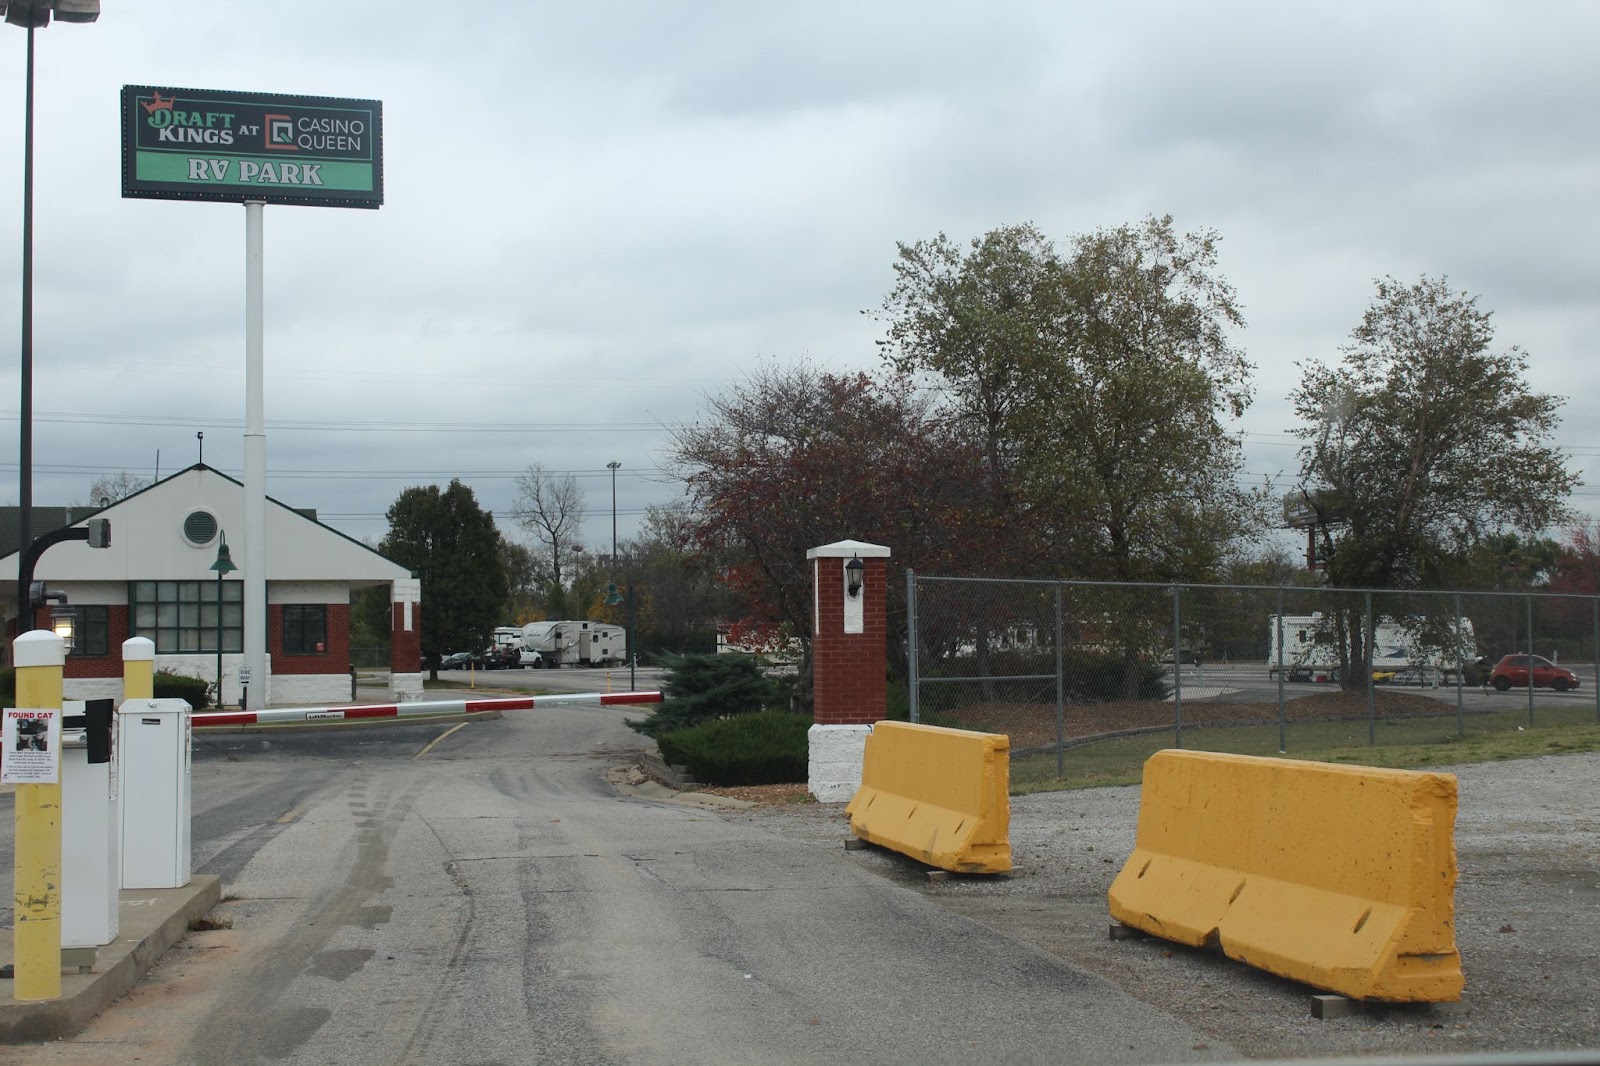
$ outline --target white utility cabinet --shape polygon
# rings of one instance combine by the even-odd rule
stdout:
[[[191,874],[191,709],[184,699],[125,700],[118,712],[116,741],[122,788],[121,887],[133,889],[174,888],[188,885]]]
[[[61,940],[63,948],[95,948],[114,942],[119,932],[120,846],[121,827],[118,788],[117,749],[111,701],[64,701],[63,748],[61,754],[62,817]],[[100,735],[92,742],[87,733],[98,730]],[[80,726],[76,719],[89,719]],[[91,712],[90,704],[101,704]]]

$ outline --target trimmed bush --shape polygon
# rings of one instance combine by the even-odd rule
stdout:
[[[689,728],[667,732],[655,738],[666,763],[685,765],[697,781],[721,787],[806,782],[808,771],[808,732],[813,719],[786,711],[762,711],[702,723]]]
[[[194,710],[202,710],[209,706],[209,683],[205,680],[165,671],[157,671],[153,677],[153,695],[157,698],[175,697],[185,699]],[[0,668],[0,700],[7,706],[15,706],[15,668]]]
[[[684,729],[702,722],[758,712],[779,705],[783,695],[780,686],[765,674],[758,656],[725,653],[662,657],[664,664],[671,672],[663,682],[663,700],[646,719],[629,724],[638,732],[656,738],[667,732]]]
[[[194,711],[204,710],[210,705],[209,692],[209,684],[206,680],[162,670],[153,674],[153,694],[155,698],[180,698],[186,700]]]

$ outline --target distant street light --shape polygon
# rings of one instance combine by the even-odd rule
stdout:
[[[52,13],[63,23],[88,23],[96,20],[101,12],[98,0],[0,0],[0,14],[7,23],[24,27],[27,32],[24,121],[20,376],[21,386],[19,470],[19,555],[32,544],[31,514],[32,504],[32,278],[34,29],[48,26]],[[24,631],[22,616],[28,602],[28,592],[19,575],[17,595],[19,634]]]
[[[611,472],[612,520],[612,542],[611,565],[613,570],[615,569],[617,554],[617,517],[616,494],[616,473],[620,466],[620,462],[613,460],[606,465]]]

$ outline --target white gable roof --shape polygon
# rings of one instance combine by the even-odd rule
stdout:
[[[55,545],[41,555],[34,577],[55,582],[214,579],[218,539],[196,546],[184,536],[185,519],[197,511],[211,515],[227,540],[235,566],[242,565],[245,534],[243,485],[208,467],[196,465],[93,514],[111,521],[111,547],[93,550],[80,540]],[[360,586],[410,578],[410,572],[360,543],[270,498],[266,500],[268,581],[338,581]],[[0,560],[0,580],[16,581],[18,553]]]

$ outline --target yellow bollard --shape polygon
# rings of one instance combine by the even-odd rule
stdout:
[[[124,700],[139,699],[153,699],[153,682],[155,647],[150,638],[134,637],[123,642],[122,657],[124,665]]]
[[[14,851],[14,999],[20,1002],[58,999],[61,994],[61,785],[57,784],[18,784],[15,793]],[[50,631],[34,630],[20,636],[13,642],[17,707],[25,709],[59,709],[63,706],[64,641]]]

